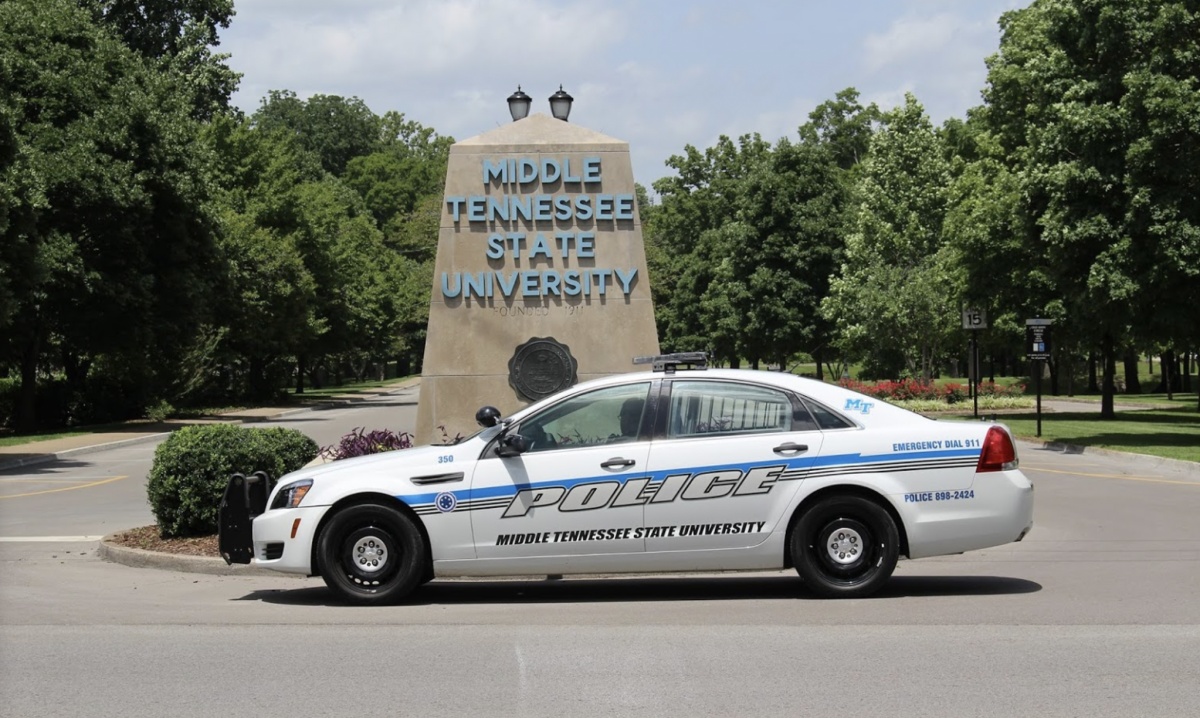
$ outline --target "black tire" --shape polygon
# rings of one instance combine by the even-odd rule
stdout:
[[[790,540],[793,560],[797,571],[804,582],[818,596],[828,598],[855,598],[868,596],[879,590],[892,575],[899,555],[899,533],[891,514],[877,503],[859,496],[831,496],[808,508],[794,526]]]
[[[376,605],[396,602],[409,594],[426,574],[426,548],[424,538],[412,519],[395,508],[377,504],[363,504],[343,508],[335,514],[321,532],[318,541],[318,553],[322,578],[333,592],[348,602],[364,605]]]

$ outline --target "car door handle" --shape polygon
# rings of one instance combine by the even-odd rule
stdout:
[[[773,451],[776,453],[802,453],[807,451],[809,447],[806,445],[787,442],[774,448]]]
[[[635,460],[618,457],[616,458],[610,459],[600,464],[601,468],[623,468],[631,466],[635,464]]]

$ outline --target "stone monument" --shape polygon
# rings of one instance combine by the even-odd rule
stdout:
[[[542,114],[536,114],[455,144],[450,150],[423,368],[416,434],[417,443],[441,442],[443,428],[450,438],[475,432],[474,412],[489,403],[506,415],[576,383],[601,376],[634,371],[633,356],[658,354],[659,349],[628,143]]]

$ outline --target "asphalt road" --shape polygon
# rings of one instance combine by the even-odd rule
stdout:
[[[885,592],[869,600],[813,600],[792,572],[550,581],[434,581],[403,606],[361,609],[337,604],[319,579],[205,576],[115,565],[96,558],[95,542],[0,541],[0,716],[344,716],[359,713],[432,716],[591,715],[1190,716],[1200,712],[1200,474],[1089,455],[1066,455],[1022,446],[1022,467],[1036,483],[1036,528],[1024,542],[959,556],[903,562]],[[0,502],[0,536],[31,536],[41,520],[48,522],[42,535],[97,533],[137,512],[100,497],[124,481]],[[97,456],[98,466],[134,471],[135,459]],[[69,522],[81,511],[95,524]]]
[[[13,469],[0,472],[0,538],[71,537],[98,537],[124,529],[153,524],[154,519],[146,499],[146,478],[159,440],[85,454],[66,460]],[[295,428],[303,432],[323,447],[336,443],[343,435],[358,427],[414,432],[418,386],[343,407],[296,413],[275,421],[250,424],[246,426]]]

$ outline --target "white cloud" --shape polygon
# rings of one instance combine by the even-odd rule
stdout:
[[[316,5],[306,2],[288,12],[272,13],[273,22],[259,24],[249,35],[238,35],[221,49],[233,53],[232,64],[259,85],[271,87],[294,87],[304,85],[344,84],[347,77],[387,82],[420,79],[431,74],[464,73],[480,68],[513,74],[532,65],[550,62],[561,69],[585,65],[590,57],[621,37],[623,26],[616,13],[590,4],[555,5],[545,0],[427,0],[419,2],[354,2],[331,13],[332,4]]]
[[[519,84],[534,98],[534,112],[549,112],[547,98],[562,84],[576,99],[570,121],[631,143],[636,178],[645,185],[668,173],[662,161],[691,144],[704,149],[722,133],[734,137],[758,131],[769,142],[794,134],[813,106],[847,85],[859,88],[864,100],[894,107],[911,90],[938,122],[978,104],[986,73],[982,60],[998,45],[997,12],[1028,0],[863,0],[852,8],[810,3],[735,3],[694,0],[652,3],[639,0],[343,0],[237,0],[238,15],[223,36],[221,51],[232,53],[231,66],[245,75],[234,103],[251,113],[269,89],[292,89],[303,98],[315,93],[357,96],[378,113],[394,109],[444,135],[464,139],[510,121],[505,99]]]
[[[916,57],[926,57],[941,53],[950,42],[958,29],[959,21],[946,13],[929,18],[906,18],[895,21],[885,34],[879,35],[869,35],[864,42],[865,52],[865,66],[871,73],[895,64],[906,62]]]
[[[861,99],[864,105],[875,103],[883,111],[888,111],[903,104],[906,94],[911,92],[915,94],[915,85],[911,81],[895,89],[869,93]]]

